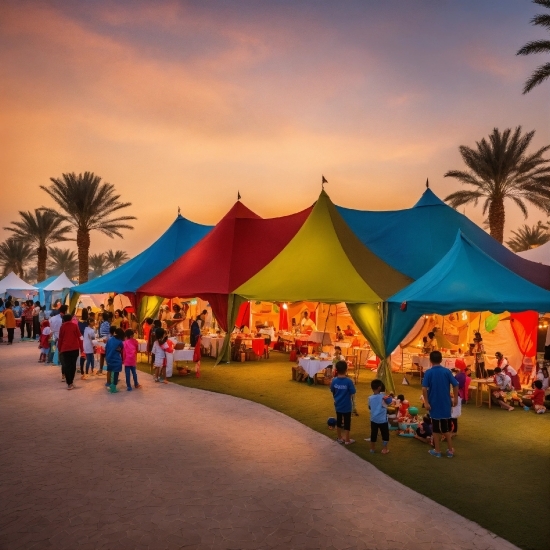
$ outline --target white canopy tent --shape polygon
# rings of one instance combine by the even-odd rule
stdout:
[[[24,281],[13,272],[10,272],[5,278],[0,281],[0,295],[6,296],[10,295],[15,298],[27,298],[37,293],[38,289]]]
[[[64,302],[70,288],[74,287],[75,285],[67,276],[64,272],[42,289],[40,293],[40,301],[45,303],[47,306],[51,306],[58,300]]]
[[[535,248],[529,249],[529,250],[517,253],[517,255],[522,257],[527,260],[545,265],[550,265],[550,241]]]

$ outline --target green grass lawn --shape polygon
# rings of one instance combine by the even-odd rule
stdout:
[[[459,424],[459,435],[455,441],[456,457],[436,459],[428,455],[429,446],[413,439],[398,437],[391,431],[390,454],[369,454],[369,444],[363,439],[370,436],[370,421],[366,401],[374,374],[363,369],[357,388],[357,405],[359,417],[352,417],[352,437],[358,442],[349,449],[394,479],[470,519],[526,550],[550,548],[550,414],[540,415],[519,409],[509,412],[494,408],[476,408],[474,404],[463,406]],[[274,352],[268,361],[236,363],[214,367],[214,360],[205,358],[202,363],[201,378],[175,376],[170,380],[181,385],[235,396],[257,402],[283,413],[328,437],[334,438],[334,432],[327,430],[326,419],[334,414],[333,403],[328,386],[312,386],[291,381],[291,364],[286,355]],[[395,375],[397,393],[403,393],[412,405],[420,406],[421,389],[418,378],[411,379],[411,386],[401,386],[403,375]],[[139,368],[149,373],[149,367],[142,363]]]

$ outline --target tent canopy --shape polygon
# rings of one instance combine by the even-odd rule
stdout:
[[[64,272],[59,275],[53,277],[53,280],[43,287],[43,291],[61,291],[65,289],[74,287],[75,285],[67,276]],[[49,280],[48,278],[44,283]]]
[[[542,264],[546,266],[550,266],[550,241],[540,246],[517,253],[517,255],[531,262]],[[540,266],[533,267],[533,269],[539,269],[542,267]]]
[[[326,303],[355,303],[380,302],[411,282],[410,278],[400,273],[378,257],[360,242],[340,216],[326,192],[322,192],[310,215],[294,237],[277,256],[256,274],[237,288],[235,293],[249,300],[281,301],[318,301]]]
[[[269,219],[263,219],[238,201],[208,235],[200,242],[165,270],[139,289],[139,293],[169,297],[199,297],[210,302],[217,319],[223,328],[227,330],[226,324],[228,296],[238,286],[255,274],[284,248],[302,225],[312,208],[287,216]]]
[[[0,280],[0,294],[10,294],[15,295],[16,293],[18,297],[29,292],[35,292],[38,290],[37,287],[31,285],[25,282],[12,271],[7,275],[4,279]]]
[[[386,344],[389,350],[395,348],[423,314],[434,313],[445,315],[459,310],[478,311],[490,311],[494,313],[510,312],[537,311],[550,311],[550,293],[519,276],[493,259],[459,231],[452,247],[439,263],[413,283],[389,298],[386,325]]]
[[[122,293],[135,293],[139,287],[151,279],[171,264],[192,247],[211,231],[212,226],[198,224],[178,215],[176,219],[162,236],[154,243],[141,253],[118,268],[100,277],[72,288],[71,293],[77,292],[81,294],[94,294],[111,292]]]
[[[414,279],[418,279],[439,262],[452,246],[458,230],[490,256],[500,263],[524,278],[546,289],[550,289],[550,267],[534,266],[532,262],[518,256],[499,243],[473,222],[440,200],[431,190],[427,189],[413,208],[394,211],[360,211],[337,206],[339,212],[358,238],[376,254],[393,267]]]

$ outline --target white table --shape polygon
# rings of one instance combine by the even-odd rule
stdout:
[[[456,356],[458,357],[443,357],[441,365],[445,367],[450,369],[455,368],[457,359],[462,361],[468,366],[472,365],[474,358],[470,356],[462,357]],[[430,369],[431,367],[429,356],[413,355],[411,359],[413,364],[418,364],[424,371]]]
[[[323,360],[304,358],[299,358],[299,364],[308,374],[312,378],[318,373],[322,371],[329,366],[332,366],[332,360]]]
[[[173,360],[176,361],[193,361],[194,351],[193,349],[185,349],[181,350],[174,350],[173,355]]]
[[[212,357],[217,358],[218,355],[222,347],[225,338],[221,338],[209,336],[202,336],[201,343],[202,347],[210,350],[208,354]]]

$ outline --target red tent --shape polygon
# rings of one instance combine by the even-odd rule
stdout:
[[[241,203],[237,202],[208,235],[162,272],[152,279],[138,290],[140,294],[170,297],[198,297],[209,302],[220,326],[226,331],[233,327],[228,327],[228,295],[255,274],[277,256],[296,234],[311,212],[312,207],[292,215],[268,219],[261,218]]]

